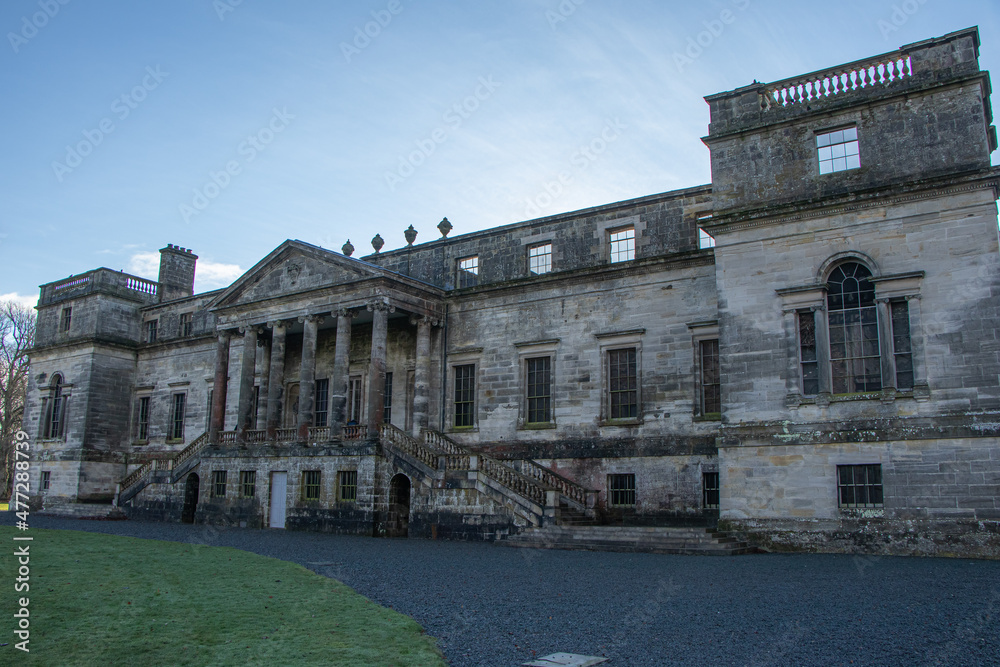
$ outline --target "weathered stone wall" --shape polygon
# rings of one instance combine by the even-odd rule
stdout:
[[[633,224],[636,228],[636,257],[641,259],[691,251],[698,249],[698,230],[697,215],[711,209],[710,187],[700,186],[687,189],[608,205],[429,242],[400,250],[367,256],[362,259],[399,273],[448,289],[455,288],[457,260],[474,255],[479,257],[479,285],[487,285],[530,277],[527,253],[528,247],[546,242],[552,243],[554,272],[570,271],[609,264],[610,251],[608,247],[607,230]]]

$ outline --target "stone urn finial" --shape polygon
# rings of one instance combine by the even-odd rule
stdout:
[[[404,236],[409,246],[412,246],[416,238],[418,233],[412,224],[404,231]]]
[[[374,249],[376,254],[378,254],[384,245],[384,241],[380,235],[381,234],[376,234],[374,238],[372,239],[371,244]]]
[[[453,229],[453,225],[448,221],[447,217],[444,217],[437,227],[440,231],[442,235],[442,238],[446,238],[449,232]]]
[[[342,251],[344,255],[349,257],[354,253],[355,247],[351,243],[349,238],[346,243],[342,247]]]

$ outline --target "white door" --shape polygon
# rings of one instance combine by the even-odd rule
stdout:
[[[271,528],[285,528],[287,472],[271,472],[270,513],[270,517],[269,524]]]

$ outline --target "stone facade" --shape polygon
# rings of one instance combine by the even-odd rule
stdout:
[[[41,503],[117,501],[131,516],[365,534],[493,539],[570,517],[639,524],[719,523],[769,548],[988,556],[1000,555],[1000,257],[996,201],[1000,176],[989,160],[996,147],[987,74],[978,68],[978,31],[969,29],[810,75],[708,96],[713,183],[477,232],[423,243],[359,258],[288,240],[226,289],[194,295],[195,256],[187,248],[166,247],[157,282],[100,269],[42,286],[25,426],[38,443],[32,482]]]

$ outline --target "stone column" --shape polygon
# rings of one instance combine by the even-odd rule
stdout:
[[[286,323],[280,320],[267,323],[272,329],[272,336],[270,358],[270,366],[268,381],[267,405],[265,425],[268,439],[273,441],[276,437],[276,431],[279,426],[283,397],[286,339]]]
[[[394,307],[390,306],[384,296],[367,304],[368,310],[373,313],[371,348],[371,355],[369,371],[367,429],[369,438],[377,437],[379,428],[383,422],[384,412],[384,390],[386,365],[387,324],[389,312],[394,312]]]
[[[355,315],[353,311],[341,309],[336,312],[337,321],[334,364],[331,391],[331,416],[330,423],[333,428],[333,436],[340,435],[345,420],[349,374],[349,353],[351,338],[351,321]]]
[[[241,365],[238,402],[238,418],[237,422],[238,434],[240,442],[244,442],[246,432],[252,428],[251,420],[252,416],[254,393],[254,376],[256,364],[256,354],[258,331],[254,326],[240,327],[244,337]]]
[[[256,413],[256,417],[251,428],[257,430],[265,427],[267,400],[269,390],[270,374],[270,356],[271,352],[270,341],[266,338],[258,337],[258,355],[261,377],[259,385],[258,402]],[[263,333],[262,327],[259,333]]]
[[[422,430],[429,427],[430,377],[430,363],[431,331],[432,321],[427,317],[419,317],[414,319],[417,327],[416,348],[416,362],[414,376],[412,434],[414,438],[420,438]]]
[[[224,428],[227,393],[228,374],[231,332],[227,331],[219,331],[217,343],[213,389],[213,395],[212,414],[210,424],[210,443],[218,443],[218,435]]]
[[[306,442],[308,438],[308,430],[313,422],[313,418],[315,391],[315,364],[317,344],[318,326],[323,317],[314,315],[298,318],[304,324],[299,389],[299,408],[297,424],[297,436],[299,442]]]

